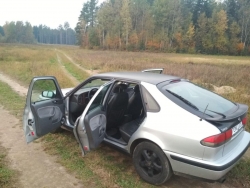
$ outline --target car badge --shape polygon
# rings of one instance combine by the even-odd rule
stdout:
[[[242,119],[238,118],[239,121],[242,121],[240,120]]]

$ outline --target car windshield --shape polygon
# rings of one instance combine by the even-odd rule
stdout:
[[[99,87],[106,83],[107,82],[111,80],[109,79],[95,79],[93,80],[92,80],[85,84],[81,89],[90,88],[95,87]]]
[[[189,82],[178,82],[176,83],[170,84],[163,87],[162,90],[163,90],[165,94],[166,92],[171,94],[196,110],[198,110],[202,112],[204,112],[212,117],[219,115],[225,118],[227,113],[236,107],[236,104],[212,92],[198,86]]]

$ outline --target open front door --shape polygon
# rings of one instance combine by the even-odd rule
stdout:
[[[162,68],[158,68],[156,69],[152,69],[142,70],[142,72],[148,72],[153,73],[162,74],[162,73],[164,69]]]
[[[106,99],[107,93],[109,89],[113,82],[109,82],[100,87],[98,91],[95,94],[87,106],[82,115],[82,116],[79,117],[75,123],[75,126],[73,131],[75,136],[79,143],[82,150],[82,154],[84,155],[86,151],[89,151],[98,147],[99,145],[104,139],[106,131],[106,122],[107,124],[106,115],[106,109],[104,108],[104,104]]]
[[[32,79],[30,84],[27,96],[26,103],[23,116],[23,127],[27,143],[29,143],[33,141],[60,127],[62,122],[64,121],[64,102],[62,93],[58,83],[55,77],[36,77]]]

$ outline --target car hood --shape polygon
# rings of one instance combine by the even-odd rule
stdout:
[[[67,93],[73,89],[75,88],[63,88],[65,89],[61,89],[63,96],[66,96]]]

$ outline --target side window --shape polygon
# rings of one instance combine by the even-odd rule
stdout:
[[[56,97],[57,93],[56,90],[56,86],[53,80],[37,80],[34,84],[32,89],[31,102],[33,103],[37,102],[51,99]]]
[[[109,85],[104,86],[100,92],[98,94],[92,103],[88,110],[87,114],[93,109],[101,105],[102,105],[103,101],[108,90],[111,84],[107,84]]]
[[[128,87],[129,89],[132,88],[132,89],[138,84],[134,83],[130,83]]]
[[[145,87],[141,85],[143,96],[144,101],[146,106],[147,111],[150,112],[158,112],[160,111],[160,107],[153,97],[152,96]]]

